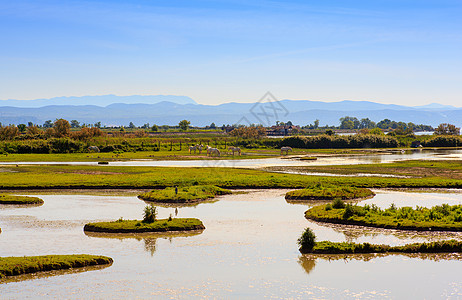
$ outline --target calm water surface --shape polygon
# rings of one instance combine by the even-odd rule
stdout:
[[[89,221],[123,219],[140,219],[145,203],[130,195],[116,196],[62,193],[38,195],[46,202],[43,206],[26,208],[16,207],[0,207],[0,256],[85,253],[106,255],[114,258],[114,264],[110,267],[89,271],[0,284],[1,299],[50,298],[68,299],[95,298],[131,299],[136,298],[241,298],[245,299],[268,298],[292,298],[296,299],[319,298],[455,298],[462,298],[462,282],[460,274],[462,260],[456,255],[407,256],[403,255],[373,256],[333,256],[315,257],[301,256],[295,242],[305,227],[312,227],[319,240],[350,241],[398,244],[452,238],[462,239],[458,233],[423,233],[361,228],[353,226],[327,226],[307,221],[302,215],[309,206],[305,204],[289,204],[284,199],[285,190],[270,190],[223,196],[217,202],[179,208],[178,217],[197,217],[203,220],[207,230],[190,234],[129,236],[86,235],[81,228]],[[412,206],[416,204],[423,206],[445,203],[461,204],[462,193],[408,193],[389,191],[376,191],[378,196],[365,202],[389,207],[390,201],[398,205]],[[159,218],[163,218],[175,213],[174,208],[160,208]]]
[[[385,154],[363,155],[356,155],[329,157],[318,157],[318,159],[313,161],[302,161],[299,159],[285,159],[278,158],[256,159],[229,159],[225,160],[215,159],[193,160],[142,160],[120,161],[110,162],[109,165],[114,166],[154,166],[177,167],[224,167],[247,168],[258,168],[274,166],[307,166],[364,164],[377,163],[388,163],[405,160],[415,160],[428,159],[435,160],[462,159],[462,150],[425,150],[417,149],[415,150],[409,150],[404,153],[397,151],[391,151]],[[0,162],[0,165],[7,165],[26,164],[35,165],[39,164],[52,165],[97,165],[97,162]]]

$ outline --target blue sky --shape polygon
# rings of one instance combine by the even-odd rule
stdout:
[[[241,102],[255,102],[267,91],[271,91],[278,99],[299,99],[328,101],[361,100],[410,105],[421,105],[433,102],[461,106],[462,82],[462,1],[397,1],[393,0],[361,1],[251,1],[230,0],[214,1],[46,1],[0,0],[0,99],[33,99],[59,96],[157,94],[187,95],[204,104],[215,104],[232,101]]]

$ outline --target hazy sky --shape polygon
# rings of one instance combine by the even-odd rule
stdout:
[[[61,96],[155,94],[186,95],[205,105],[232,101],[241,102],[255,102],[268,90],[280,99],[299,99],[328,101],[351,100],[362,100],[409,105],[419,105],[433,102],[462,106],[462,0],[437,0],[309,1],[246,1],[242,0],[200,1],[143,1],[139,0],[127,1],[0,0],[0,99],[31,99]]]

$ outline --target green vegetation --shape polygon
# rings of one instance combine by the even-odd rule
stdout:
[[[144,210],[143,221],[143,223],[153,223],[155,220],[156,222],[157,214],[157,208],[152,205],[147,205]],[[173,218],[169,218],[169,221],[173,220],[171,219]]]
[[[103,188],[107,189],[138,188],[152,189],[176,186],[205,185],[215,185],[224,188],[304,188],[318,183],[342,186],[349,186],[373,188],[420,188],[427,187],[450,188],[462,188],[462,179],[444,178],[444,174],[422,178],[356,177],[308,176],[304,175],[273,173],[253,169],[231,168],[183,168],[161,167],[125,167],[115,166],[43,165],[39,165],[21,166],[13,168],[15,172],[0,172],[0,189],[43,189],[64,188],[68,189],[79,188]]]
[[[145,222],[137,220],[124,220],[120,219],[112,222],[107,222],[89,223],[84,226],[84,231],[96,232],[119,233],[132,233],[155,232],[185,231],[196,230],[202,230],[206,228],[200,220],[193,218],[174,218],[170,220],[166,219],[156,220],[152,222]]]
[[[36,197],[24,196],[20,196],[10,195],[0,194],[0,205],[2,204],[6,204],[27,205],[42,204],[45,202],[41,199]]]
[[[314,173],[319,172],[326,173],[352,175],[360,173],[367,174],[382,174],[415,177],[443,177],[457,179],[462,179],[462,164],[457,160],[432,161],[428,160],[411,160],[407,161],[401,161],[392,163],[372,164],[343,165],[329,166],[286,167],[274,167],[266,168],[266,170],[273,171],[281,171],[304,172]],[[380,180],[378,177],[373,180]],[[403,181],[407,179],[399,179]]]
[[[156,202],[169,203],[186,203],[199,201],[213,198],[219,195],[231,194],[231,191],[216,186],[210,185],[194,185],[192,186],[187,186],[178,188],[172,187],[165,188],[164,190],[153,190],[149,192],[141,194],[138,197],[143,200]]]
[[[297,241],[298,245],[300,246],[300,250],[302,253],[306,253],[311,252],[316,243],[316,241],[315,243],[316,237],[314,233],[310,228],[306,228],[305,230]]]
[[[37,272],[44,271],[58,270],[82,267],[98,265],[110,264],[113,262],[112,258],[103,256],[87,255],[48,255],[46,256],[0,257],[0,278],[3,278],[7,276],[12,276]]]
[[[385,228],[389,228],[405,230],[424,230],[447,231],[462,231],[462,205],[457,205],[451,206],[447,204],[430,208],[418,207],[414,209],[410,207],[397,208],[393,203],[390,208],[383,210],[374,205],[368,205],[362,206],[347,204],[342,208],[337,208],[338,206],[328,204],[314,207],[305,212],[305,217],[314,220],[324,222],[346,224]]]
[[[311,251],[306,251],[302,248],[299,250],[303,253],[326,254],[343,254],[366,253],[384,253],[388,252],[405,253],[439,253],[462,252],[462,241],[452,240],[448,240],[444,241],[440,241],[425,243],[416,243],[399,246],[380,245],[365,243],[357,244],[359,243],[338,242],[322,241],[315,244]]]
[[[340,136],[334,135],[322,135],[306,137],[307,136],[295,136],[286,138],[281,141],[281,144],[295,148],[327,149],[342,148],[394,148],[398,146],[398,140],[393,137],[378,135],[363,134],[359,135]]]
[[[366,188],[360,188],[345,186],[324,185],[320,184],[316,184],[301,190],[290,191],[284,196],[288,200],[323,200],[344,199],[342,200],[355,199],[366,198],[371,197],[375,195],[372,191]]]

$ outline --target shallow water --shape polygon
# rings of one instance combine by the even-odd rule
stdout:
[[[353,155],[329,157],[320,157],[316,160],[303,161],[299,159],[274,158],[254,159],[231,159],[225,160],[215,159],[193,160],[137,160],[108,162],[112,166],[153,166],[176,167],[224,167],[247,168],[260,168],[274,166],[311,166],[334,165],[348,165],[359,164],[382,163],[388,163],[405,160],[415,160],[422,159],[443,160],[462,159],[462,150],[425,150],[418,149],[414,150],[409,150],[404,153],[396,151],[391,151],[387,154]],[[14,165],[18,164],[39,165],[97,165],[97,162],[0,162],[0,165]]]
[[[394,244],[452,238],[462,239],[460,234],[393,231],[360,228],[353,226],[327,226],[304,220],[303,213],[310,206],[303,204],[289,204],[284,199],[285,190],[267,190],[223,196],[216,202],[178,209],[178,217],[199,217],[204,223],[206,230],[190,234],[126,236],[86,235],[81,228],[89,221],[140,218],[145,204],[134,196],[97,195],[55,194],[38,195],[46,202],[42,207],[0,207],[0,214],[0,256],[84,253],[106,255],[114,258],[114,264],[105,269],[40,278],[19,282],[12,282],[0,285],[1,299],[34,298],[44,297],[51,298],[176,298],[292,298],[296,299],[317,298],[462,298],[462,284],[460,280],[461,259],[453,255],[439,255],[415,256],[393,255],[363,258],[338,256],[313,258],[300,255],[295,242],[305,227],[311,227],[320,240],[371,242]],[[427,197],[429,206],[440,202],[457,202],[462,198],[462,194],[426,193],[411,194],[391,191],[379,191],[373,200],[378,204],[392,200],[411,203]],[[159,208],[159,217],[164,218],[176,213],[174,208]]]

